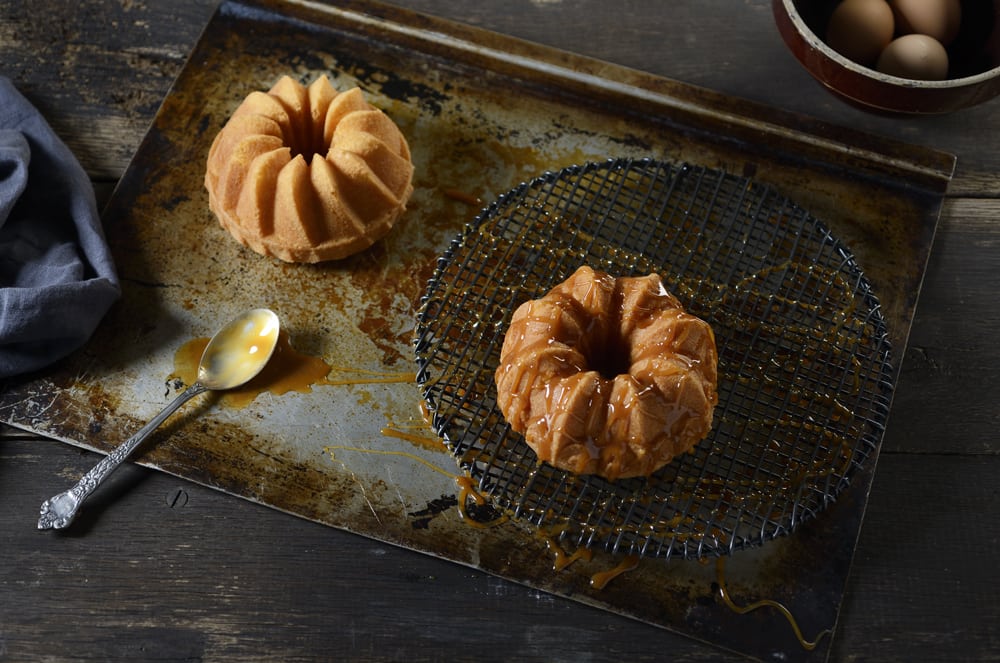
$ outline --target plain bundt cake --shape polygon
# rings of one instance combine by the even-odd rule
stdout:
[[[413,164],[405,138],[390,118],[367,103],[358,87],[339,94],[325,77],[318,78],[307,88],[285,75],[267,92],[253,92],[244,100],[215,139],[209,153],[205,179],[210,206],[220,222],[236,239],[259,253],[291,262],[317,262],[345,257],[365,249],[387,234],[404,210],[412,189]]]
[[[573,473],[596,474],[611,479],[647,476],[696,445],[711,430],[713,409],[717,401],[717,353],[713,332],[707,323],[683,310],[679,301],[664,290],[658,276],[616,278],[584,266],[541,298],[523,303],[514,313],[502,347],[499,367],[495,372],[498,405],[512,428],[522,434],[541,460]]]

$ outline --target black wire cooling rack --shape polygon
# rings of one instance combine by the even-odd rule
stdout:
[[[656,161],[623,159],[582,165],[547,174],[500,197],[468,226],[441,258],[421,305],[415,339],[418,376],[434,427],[463,468],[498,507],[540,527],[565,543],[644,556],[698,558],[725,554],[787,534],[830,504],[876,449],[887,418],[893,385],[887,333],[876,297],[850,252],[814,217],[768,187],[717,170]],[[511,430],[496,405],[494,373],[511,313],[523,301],[540,296],[584,263],[618,276],[656,272],[689,311],[712,324],[719,352],[719,398],[713,430],[702,443],[649,478],[614,481],[569,473],[540,463],[520,435]]]

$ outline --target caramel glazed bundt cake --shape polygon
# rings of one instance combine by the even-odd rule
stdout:
[[[649,475],[692,448],[710,432],[717,395],[717,352],[713,333],[707,323],[683,310],[679,301],[664,290],[658,275],[616,278],[584,266],[541,298],[523,303],[514,313],[502,346],[500,362],[495,374],[498,405],[514,431],[521,432],[540,460],[577,474],[596,474],[611,480]]]
[[[338,94],[325,76],[318,78],[307,88],[285,75],[267,93],[255,91],[246,98],[214,140],[209,153],[205,180],[210,206],[220,222],[237,240],[259,253],[290,262],[317,262],[342,258],[365,249],[387,234],[403,212],[412,190],[413,168],[408,144],[396,124],[381,111],[367,103],[358,87]]]

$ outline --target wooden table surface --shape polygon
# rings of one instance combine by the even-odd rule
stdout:
[[[739,659],[708,645],[423,555],[310,523],[137,466],[126,466],[100,494],[100,516],[65,534],[35,530],[39,502],[89,470],[99,456],[0,426],[0,660],[411,660],[690,661]],[[769,0],[623,0],[397,0],[396,4],[875,133],[948,151],[959,157],[929,262],[830,659],[886,661],[1000,660],[1000,577],[994,565],[1000,541],[996,476],[1000,473],[1000,297],[1000,100],[944,117],[913,119],[879,117],[850,108],[821,89],[786,51],[773,24]],[[37,106],[91,175],[103,204],[216,6],[215,0],[0,0],[0,70]]]

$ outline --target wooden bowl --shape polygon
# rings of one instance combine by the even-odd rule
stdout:
[[[1000,7],[990,0],[962,0],[963,19],[961,33],[948,48],[951,67],[950,78],[939,81],[912,80],[887,75],[853,62],[827,46],[819,35],[825,35],[827,22],[838,0],[772,0],[772,8],[779,32],[792,53],[814,78],[843,99],[867,110],[891,113],[920,114],[938,114],[951,112],[990,100],[1000,92]]]

